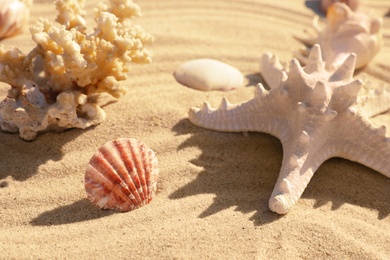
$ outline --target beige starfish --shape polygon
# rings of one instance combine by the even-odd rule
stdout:
[[[316,44],[312,50],[306,66],[302,68],[296,59],[292,59],[288,73],[282,72],[280,85],[268,91],[259,83],[254,99],[232,106],[225,98],[218,109],[211,108],[207,102],[202,109],[192,108],[189,113],[189,120],[195,125],[214,130],[228,132],[254,131],[267,133],[275,136],[280,139],[283,146],[283,159],[280,174],[269,201],[270,209],[280,214],[286,214],[301,196],[314,173],[323,162],[332,157],[340,157],[363,164],[385,175],[390,178],[390,139],[385,136],[386,130],[384,126],[375,129],[368,120],[366,115],[372,115],[372,111],[364,111],[364,104],[358,94],[363,84],[361,80],[353,80],[352,76],[355,66],[356,55],[351,54],[335,72],[331,73],[325,70],[325,64],[322,60],[320,46]],[[390,104],[388,96],[382,97],[375,94],[375,98],[383,103]]]

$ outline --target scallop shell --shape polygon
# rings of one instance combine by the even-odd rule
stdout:
[[[18,0],[0,0],[0,39],[13,36],[21,31],[23,27],[27,22],[29,18],[30,12],[28,5],[32,4],[28,1],[25,3]]]
[[[116,209],[123,212],[129,211],[143,206],[149,203],[153,198],[156,192],[158,173],[158,162],[155,153],[145,144],[135,139],[127,138],[121,138],[106,143],[98,149],[91,159],[85,173],[85,189],[90,200],[97,206],[102,209]]]
[[[203,91],[221,90],[226,91],[238,88],[243,84],[244,78],[241,72],[237,69],[227,64],[217,60],[211,59],[194,59],[186,62],[179,66],[174,73],[175,79],[180,83],[191,88]]]

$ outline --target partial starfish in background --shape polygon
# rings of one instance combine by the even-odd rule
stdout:
[[[254,99],[233,106],[224,98],[219,108],[211,108],[206,101],[202,109],[192,108],[189,113],[189,121],[198,126],[223,132],[242,132],[251,131],[264,132],[275,136],[280,139],[283,146],[283,159],[280,174],[269,201],[269,206],[271,210],[281,214],[286,214],[301,196],[314,173],[323,162],[332,157],[340,157],[363,164],[385,175],[390,178],[390,165],[387,161],[390,157],[390,138],[385,137],[386,129],[383,125],[377,129],[368,122],[367,115],[374,114],[363,109],[368,104],[370,97],[365,102],[357,95],[363,84],[361,80],[353,80],[352,76],[355,68],[356,54],[351,54],[338,69],[331,73],[325,69],[325,63],[322,59],[319,45],[314,45],[305,67],[302,68],[296,59],[292,60],[288,72],[282,71],[279,85],[268,91],[259,83]]]
[[[294,37],[309,47],[307,49],[294,54],[303,63],[307,63],[307,57],[310,52],[311,47],[315,44],[319,44],[321,46],[323,58],[326,64],[327,71],[333,71],[338,68],[351,53],[356,53],[356,59],[355,68],[358,69],[367,65],[379,51],[383,42],[382,30],[383,20],[379,17],[372,17],[366,14],[352,11],[346,4],[336,2],[329,7],[326,17],[328,22],[325,27],[321,28],[318,23],[319,19],[317,15],[313,21],[313,26],[317,33],[317,36],[301,37]]]

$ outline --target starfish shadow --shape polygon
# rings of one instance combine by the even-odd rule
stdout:
[[[253,73],[245,75],[245,76],[247,80],[246,87],[255,86],[259,83],[262,83],[263,85],[267,85],[266,84],[260,72],[256,72],[258,73]]]
[[[268,207],[268,201],[279,174],[283,153],[280,141],[276,138],[267,134],[251,132],[246,137],[241,133],[223,133],[199,128],[191,124],[187,119],[183,119],[171,129],[178,135],[191,134],[189,138],[179,146],[178,150],[190,147],[199,147],[203,154],[189,162],[204,169],[198,175],[196,179],[175,191],[168,198],[173,199],[179,199],[200,194],[216,194],[213,203],[199,215],[199,218],[205,218],[234,206],[235,210],[244,213],[255,213],[249,218],[257,225],[263,225],[284,217],[270,211]],[[327,161],[318,169],[303,195],[303,199],[315,199],[315,208],[321,207],[328,202],[332,202],[333,210],[339,209],[343,204],[347,203],[377,210],[379,220],[387,217],[390,212],[390,195],[388,191],[389,180],[381,174],[359,164],[336,158]]]
[[[62,206],[50,211],[44,212],[29,222],[34,226],[47,226],[67,224],[97,219],[111,215],[117,213],[110,210],[102,210],[98,208],[93,206],[91,202],[86,198],[75,202],[69,205]]]
[[[178,189],[169,196],[170,199],[179,199],[200,194],[216,194],[213,203],[199,215],[199,218],[205,218],[232,207],[237,211],[244,213],[254,213],[250,218],[256,225],[260,225],[272,222],[282,217],[268,210],[268,200],[278,175],[282,157],[282,148],[279,140],[269,135],[261,133],[250,133],[247,137],[240,133],[221,133],[196,127],[185,119],[174,126],[173,130],[178,135],[191,133],[193,135],[179,146],[178,151],[190,147],[199,147],[203,153],[189,162],[204,169],[195,180]]]
[[[63,145],[79,136],[92,128],[86,129],[71,129],[59,133],[55,132],[47,132],[39,134],[36,140],[30,142],[22,140],[17,134],[11,134],[0,131],[0,188],[3,187],[7,187],[6,181],[1,181],[8,176],[9,176],[18,181],[24,181],[37,173],[38,167],[49,160],[58,161],[64,156],[62,149]]]
[[[390,180],[383,175],[369,168],[357,163],[339,158],[332,158],[324,163],[316,172],[301,198],[315,199],[315,203],[314,208],[318,208],[330,202],[332,203],[332,210],[337,210],[345,203],[356,205],[365,208],[373,209],[378,211],[378,219],[384,219],[390,215],[390,195],[389,190]]]

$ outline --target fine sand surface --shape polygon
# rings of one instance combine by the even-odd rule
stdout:
[[[233,104],[252,98],[256,82],[263,82],[259,69],[260,56],[266,51],[274,52],[284,63],[290,60],[293,52],[302,46],[291,37],[311,27],[312,16],[316,15],[318,2],[299,0],[278,1],[260,0],[139,0],[144,16],[136,21],[155,37],[155,44],[148,46],[153,52],[153,64],[132,66],[129,79],[121,84],[128,86],[128,93],[118,102],[106,106],[107,120],[97,126],[85,130],[75,129],[60,133],[43,133],[33,142],[22,141],[17,134],[0,133],[0,259],[246,259],[390,259],[390,179],[362,165],[337,158],[329,160],[318,169],[302,197],[287,215],[280,216],[268,210],[268,200],[279,173],[283,152],[279,140],[264,133],[220,133],[193,126],[187,119],[188,108],[201,105],[206,99],[215,107],[225,95]],[[128,213],[105,211],[95,208],[86,197],[83,181],[86,165],[97,148],[108,141],[119,137],[132,137],[143,141],[157,153],[160,167],[160,176],[157,195],[149,205]],[[193,58],[214,58],[228,63],[241,70],[246,77],[246,85],[231,92],[203,92],[187,88],[177,83],[171,74],[182,63]],[[390,81],[390,17],[384,16],[384,47],[363,73],[376,84]],[[33,6],[31,24],[39,17],[55,18],[56,13],[52,1],[37,0]],[[382,17],[390,10],[389,0],[365,0],[360,7]],[[17,45],[26,52],[34,46],[27,28],[22,35],[3,41],[6,46]],[[374,118],[375,123],[390,125],[390,114]],[[0,85],[0,99],[4,97],[9,86]],[[87,0],[87,9],[90,13],[97,2]]]

